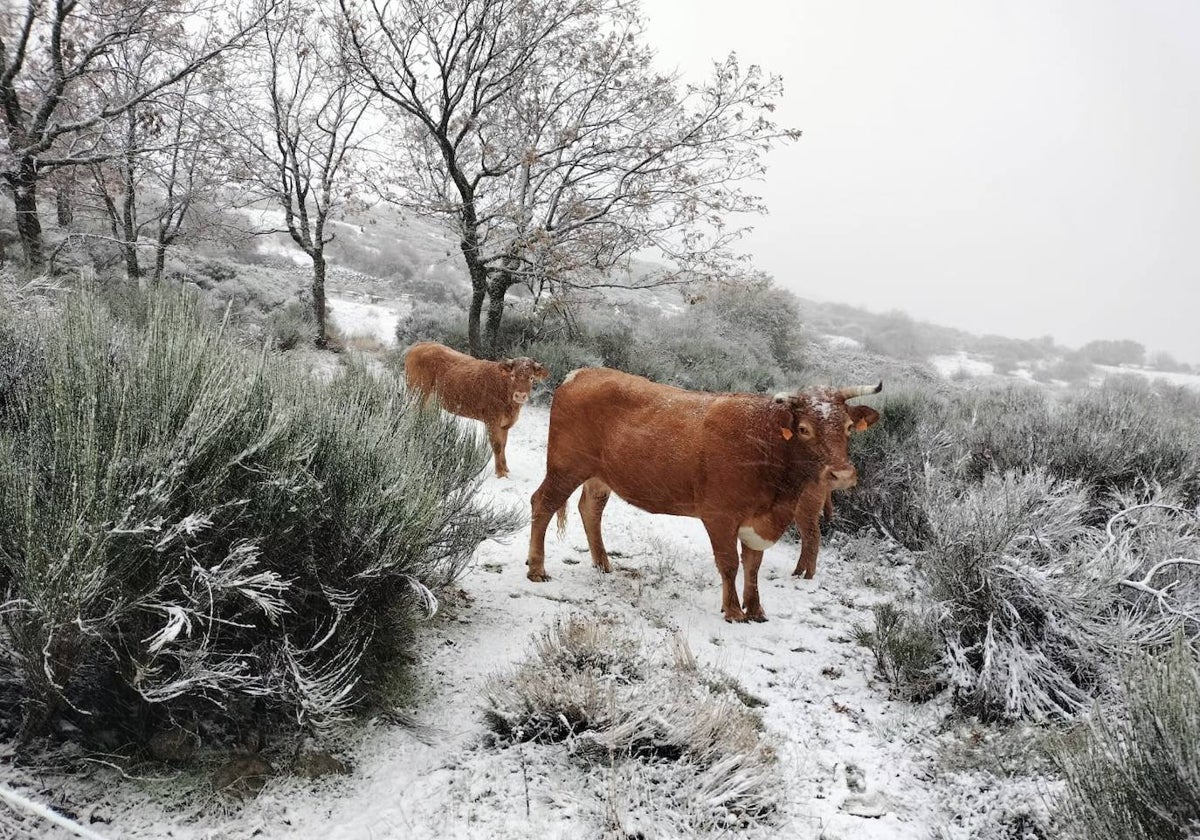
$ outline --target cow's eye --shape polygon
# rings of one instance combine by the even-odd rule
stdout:
[[[799,433],[802,438],[810,438],[814,436],[813,428],[807,422],[802,422],[798,424],[798,429]]]
[[[854,426],[854,424],[851,420],[846,423],[846,431],[848,435],[852,430]]]

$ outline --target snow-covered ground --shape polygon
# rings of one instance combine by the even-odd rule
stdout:
[[[333,326],[346,338],[357,336],[373,337],[386,347],[396,342],[396,328],[404,308],[400,303],[371,303],[354,300],[344,297],[327,296],[328,317]]]
[[[1168,372],[1137,367],[1098,365],[1098,369],[1104,376],[1115,375],[1137,375],[1153,381],[1163,380],[1173,385],[1200,390],[1200,375],[1187,373]]]
[[[994,373],[994,366],[988,362],[973,358],[963,351],[954,354],[931,356],[928,361],[942,377],[948,378],[965,375],[974,377],[979,376],[988,376]]]
[[[799,547],[787,541],[767,550],[761,591],[769,623],[734,625],[721,620],[719,585],[705,532],[698,520],[646,514],[613,497],[603,521],[615,572],[605,576],[592,568],[573,501],[566,538],[547,537],[548,582],[534,585],[525,578],[527,528],[506,539],[485,542],[438,617],[423,629],[418,670],[424,681],[406,726],[379,721],[352,730],[352,747],[344,753],[352,772],[312,782],[291,777],[273,778],[256,800],[237,806],[194,791],[207,787],[201,779],[175,785],[126,779],[100,763],[89,776],[45,781],[25,792],[69,812],[106,838],[242,839],[252,837],[341,840],[425,837],[454,838],[602,837],[621,816],[622,798],[630,794],[614,774],[610,784],[587,787],[563,774],[563,746],[487,747],[480,697],[486,679],[526,657],[536,634],[562,615],[604,616],[630,630],[652,651],[680,632],[702,665],[719,668],[768,704],[760,710],[784,781],[779,824],[736,836],[854,840],[926,840],[937,827],[956,840],[979,836],[970,825],[998,795],[970,776],[940,773],[933,748],[945,734],[943,704],[914,705],[888,699],[887,688],[874,678],[872,656],[850,639],[854,623],[871,624],[870,605],[898,594],[871,587],[885,579],[904,592],[911,568],[861,560],[825,546],[820,554],[816,585],[790,578]],[[548,410],[528,407],[508,440],[509,479],[487,478],[482,492],[495,503],[525,509],[543,473]],[[868,796],[885,812],[874,819],[847,813],[847,766],[853,764],[864,774]]]

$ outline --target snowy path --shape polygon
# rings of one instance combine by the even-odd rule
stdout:
[[[422,685],[415,707],[415,727],[375,724],[360,732],[350,775],[313,783],[287,777],[271,781],[258,799],[236,810],[209,802],[186,816],[174,815],[127,783],[79,815],[112,838],[245,838],[252,837],[357,840],[435,836],[442,838],[598,837],[604,833],[603,809],[613,792],[573,788],[543,762],[535,745],[498,751],[482,747],[481,689],[487,676],[523,659],[532,636],[559,615],[596,612],[613,616],[655,648],[675,630],[684,634],[700,663],[719,667],[769,704],[761,710],[787,782],[780,826],[759,836],[845,840],[924,838],[949,816],[938,812],[927,761],[917,743],[936,726],[936,709],[888,701],[884,687],[871,684],[871,655],[848,638],[854,622],[870,623],[869,605],[886,596],[857,582],[855,563],[823,550],[818,567],[819,588],[789,578],[799,548],[784,542],[767,551],[762,592],[768,624],[729,625],[721,619],[719,585],[704,530],[697,520],[645,514],[614,498],[605,513],[606,540],[616,565],[607,577],[592,569],[573,498],[566,538],[547,537],[547,563],[552,581],[533,585],[523,576],[527,531],[482,545],[461,585],[462,594],[450,599],[420,645]],[[483,490],[498,503],[525,508],[543,473],[548,410],[530,406],[515,428],[509,442],[510,479],[488,478]],[[849,761],[865,771],[868,790],[881,792],[889,813],[874,819],[851,816],[838,808],[849,792],[844,771]]]

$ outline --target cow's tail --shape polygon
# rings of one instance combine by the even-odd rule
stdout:
[[[558,510],[556,516],[557,520],[556,525],[557,534],[560,539],[566,536],[567,520],[567,505],[565,502]]]

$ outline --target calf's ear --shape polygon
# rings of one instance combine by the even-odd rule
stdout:
[[[547,378],[551,372],[548,369],[539,363],[534,362],[534,374],[539,380]]]
[[[514,370],[515,366],[515,360],[511,359],[504,359],[499,362],[501,368],[510,373]]]
[[[880,418],[879,412],[867,406],[847,406],[848,415],[854,423],[853,427],[855,431],[863,431],[876,423]]]

